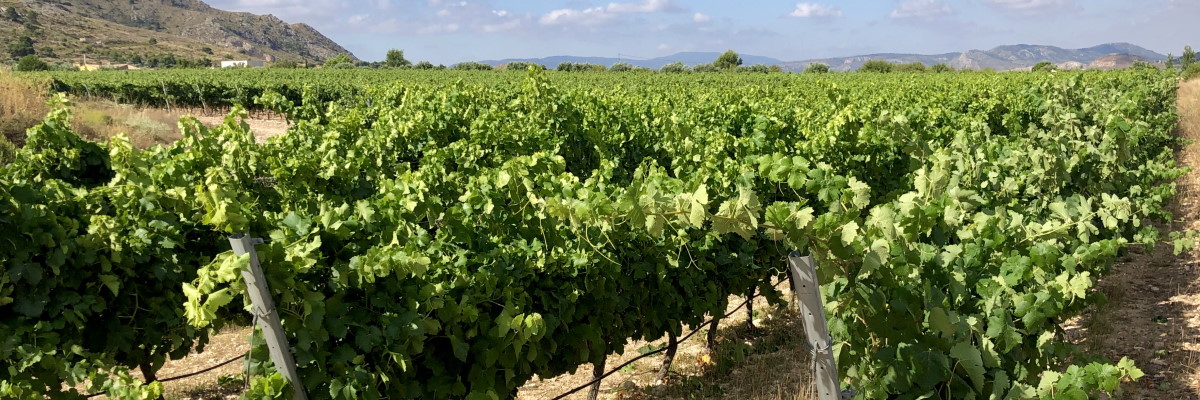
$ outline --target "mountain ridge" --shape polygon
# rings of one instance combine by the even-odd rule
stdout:
[[[812,63],[824,63],[836,71],[849,71],[856,70],[869,60],[882,60],[894,63],[907,63],[920,62],[927,65],[943,63],[955,68],[1007,70],[1028,69],[1039,62],[1048,61],[1057,64],[1078,64],[1086,66],[1102,57],[1115,54],[1125,54],[1150,62],[1166,60],[1166,56],[1130,43],[1118,42],[1076,49],[1070,49],[1047,45],[1018,44],[997,46],[987,50],[969,50],[936,54],[882,53],[792,61],[783,61],[776,58],[743,54],[744,65],[763,64],[780,66],[784,71],[799,72]],[[528,62],[539,63],[553,69],[561,62],[583,62],[610,66],[619,61],[642,67],[657,69],[672,62],[678,61],[688,65],[696,65],[712,62],[721,52],[685,52],[666,56],[647,59],[633,59],[610,57],[587,57],[563,55],[538,58],[516,58],[480,61],[487,64],[498,65],[513,62]]]
[[[0,0],[0,8],[14,7],[22,15],[33,15],[38,22],[32,25],[25,16],[23,21],[0,20],[0,39],[27,37],[35,38],[38,55],[46,58],[72,61],[86,57],[93,59],[106,59],[115,54],[164,54],[196,59],[308,60],[319,62],[343,53],[358,61],[351,52],[307,24],[286,22],[270,14],[263,15],[220,10],[200,0],[149,0],[131,1],[107,0]]]

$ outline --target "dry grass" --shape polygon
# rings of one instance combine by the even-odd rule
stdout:
[[[25,141],[25,130],[40,122],[49,110],[46,101],[47,88],[45,84],[16,77],[8,73],[0,72],[0,137],[17,146],[22,146]]]
[[[136,107],[111,101],[73,99],[73,128],[80,136],[93,141],[103,141],[120,134],[126,135],[135,147],[144,149],[159,144],[169,144],[182,137],[177,124],[179,118],[197,111],[193,109],[174,110]],[[10,143],[17,148],[24,145],[27,130],[40,123],[50,110],[47,101],[48,88],[47,83],[28,80],[0,71],[0,161],[4,160],[5,156],[11,149]],[[251,117],[247,122],[258,139],[263,142],[267,138],[284,133],[289,127],[287,121],[278,116],[262,113]],[[202,123],[210,125],[220,124],[228,109],[209,113],[199,113],[198,117]]]
[[[105,100],[90,100],[75,103],[73,126],[76,132],[90,140],[105,140],[119,134],[127,135],[134,146],[143,149],[159,144],[169,144],[182,138],[182,134],[178,127],[178,120],[185,115],[192,115],[189,109],[144,108]],[[268,138],[285,133],[290,126],[285,119],[259,114],[245,120],[257,140],[262,143]],[[193,115],[202,123],[209,126],[223,124],[226,111]]]
[[[73,127],[78,134],[90,140],[105,140],[119,134],[127,134],[135,146],[144,148],[157,144],[169,143],[180,138],[175,124],[179,116],[164,111],[152,109],[139,109],[110,102],[87,101],[75,103]],[[25,144],[26,130],[40,123],[50,109],[47,103],[48,88],[45,83],[28,80],[5,73],[0,73],[0,133],[4,139],[18,147]]]
[[[108,101],[85,101],[75,103],[73,126],[76,133],[89,140],[100,141],[122,134],[126,135],[135,147],[144,149],[157,144],[169,144],[182,137],[177,125],[179,115],[166,110],[149,108],[140,108]]]

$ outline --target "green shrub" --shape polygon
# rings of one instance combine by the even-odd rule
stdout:
[[[677,61],[666,65],[661,68],[658,72],[667,73],[684,73],[691,72],[691,68],[681,62]]]
[[[270,68],[286,68],[290,69],[299,68],[300,66],[299,62],[292,60],[280,60],[270,64]]]
[[[467,61],[469,62],[464,62],[454,65],[451,69],[455,70],[476,71],[490,71],[494,69],[494,67],[488,64],[477,62]]]
[[[732,70],[742,65],[744,60],[737,53],[732,50],[728,50],[718,57],[712,64],[713,67],[722,70]]]
[[[15,145],[14,145],[2,136],[0,136],[0,166],[6,165],[12,162],[14,158],[17,149]]]
[[[900,64],[894,65],[893,70],[894,72],[898,72],[919,73],[927,71],[927,67],[923,63],[919,62],[915,62],[911,63],[905,64]]]
[[[1193,63],[1184,71],[1182,76],[1185,81],[1193,79],[1200,77],[1200,64]]]
[[[546,68],[544,65],[536,63],[528,62],[511,62],[504,65],[503,70],[526,71],[532,68],[538,70],[545,70]],[[433,69],[431,68],[422,68],[425,69]],[[429,67],[433,67],[430,64]]]
[[[604,65],[587,63],[563,62],[558,65],[556,69],[557,71],[570,72],[603,72],[608,69]]]
[[[768,73],[777,72],[771,67],[774,67],[762,64],[757,64],[753,65],[736,67],[736,72],[764,73]]]
[[[629,63],[623,62],[618,62],[609,67],[609,71],[614,72],[631,72],[652,71],[651,69],[639,66],[633,65]]]
[[[324,66],[327,68],[352,68],[354,65],[353,61],[348,55],[344,54],[340,54],[331,58],[327,59]]]
[[[1137,70],[1145,70],[1158,69],[1154,65],[1146,61],[1138,60],[1132,63],[1130,69]]]
[[[882,60],[868,60],[863,66],[859,68],[858,72],[863,72],[886,73],[892,72],[894,65],[886,61]]]
[[[1032,68],[1032,72],[1049,72],[1053,71],[1057,69],[1054,63],[1047,61],[1043,61],[1036,64]]]
[[[49,65],[34,55],[28,55],[21,58],[18,62],[15,69],[17,71],[45,71],[49,69]]]
[[[822,63],[812,63],[805,67],[804,72],[807,73],[827,73],[831,71],[830,66]]]

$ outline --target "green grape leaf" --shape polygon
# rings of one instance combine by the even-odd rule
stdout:
[[[957,362],[957,366],[961,367],[965,371],[978,392],[983,392],[985,381],[985,370],[981,354],[979,350],[967,342],[959,342],[951,349],[950,354]]]

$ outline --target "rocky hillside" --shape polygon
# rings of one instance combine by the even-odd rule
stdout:
[[[1066,49],[1054,46],[1038,45],[1012,45],[996,47],[990,50],[970,50],[965,52],[930,55],[906,54],[873,54],[860,56],[789,62],[781,64],[784,70],[799,71],[811,63],[824,63],[839,71],[847,71],[856,70],[869,60],[883,60],[894,63],[904,63],[921,62],[927,65],[944,63],[958,69],[978,69],[1011,70],[1028,69],[1039,62],[1046,61],[1061,65],[1077,65],[1086,66],[1102,57],[1113,54],[1121,54],[1149,61],[1158,61],[1165,60],[1167,56],[1127,43],[1113,43],[1080,49]]]
[[[1127,54],[1109,54],[1096,59],[1087,65],[1086,69],[1107,70],[1130,68],[1135,62],[1150,62],[1146,59],[1135,55]]]
[[[38,54],[45,58],[78,61],[87,56],[89,60],[111,58],[116,54],[140,54],[144,56],[167,54],[190,59],[208,58],[213,60],[230,59],[287,60],[319,62],[339,54],[347,54],[354,58],[350,52],[304,23],[289,24],[271,15],[257,15],[216,9],[199,0],[0,0],[4,15],[9,15],[7,8],[15,8],[20,19],[0,18],[0,40],[9,43],[24,36],[34,39]]]

